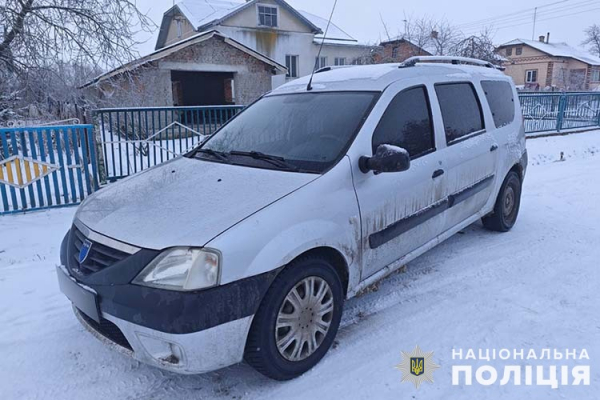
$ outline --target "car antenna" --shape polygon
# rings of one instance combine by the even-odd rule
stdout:
[[[306,89],[308,91],[312,90],[312,81],[314,74],[316,70],[316,66],[320,59],[320,55],[324,44],[331,21],[332,18],[337,4],[337,0],[335,0],[332,9],[324,34],[317,56],[315,63],[315,67],[312,72]]]

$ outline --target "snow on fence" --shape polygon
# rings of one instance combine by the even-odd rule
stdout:
[[[99,140],[101,142],[100,165],[102,181],[114,181],[130,175],[166,161],[186,152],[215,131],[245,107],[242,106],[198,106],[192,107],[117,108],[95,110],[96,123],[100,131]]]
[[[0,215],[17,212],[77,204],[98,188],[98,183],[93,125],[70,125],[62,126],[5,128],[0,130]]]

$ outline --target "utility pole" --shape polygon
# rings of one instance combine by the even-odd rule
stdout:
[[[533,40],[535,40],[535,30],[537,14],[537,8],[536,6],[534,10],[533,21],[532,39]]]

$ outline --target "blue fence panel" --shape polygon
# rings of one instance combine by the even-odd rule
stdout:
[[[188,151],[217,130],[242,110],[245,106],[197,106],[193,107],[116,108],[95,110],[97,125],[101,131],[100,137],[102,142],[101,159],[99,164],[102,170],[101,175],[104,181],[115,181],[173,158]]]
[[[519,94],[525,129],[526,133],[546,132],[600,126],[600,92],[578,93],[523,93]]]
[[[78,204],[91,193],[98,189],[98,184],[93,125],[71,125],[61,126],[7,128],[0,128],[0,215],[17,212]]]

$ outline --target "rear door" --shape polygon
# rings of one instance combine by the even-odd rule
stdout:
[[[493,135],[494,125],[485,115],[481,100],[483,92],[478,82],[445,82],[434,85],[443,123],[443,131],[446,146],[443,150],[446,179],[446,191],[448,202],[448,207],[445,220],[445,230],[450,229],[480,211],[487,202],[494,185],[498,146]]]
[[[387,105],[373,132],[370,143],[361,143],[362,155],[373,155],[379,144],[390,144],[406,149],[411,157],[411,165],[409,170],[401,172],[375,174],[371,172],[364,174],[357,170],[354,175],[354,182],[361,213],[363,248],[363,264],[362,279],[367,278],[382,268],[421,246],[437,236],[443,227],[443,207],[437,207],[444,193],[443,186],[444,177],[436,175],[436,171],[440,169],[439,155],[436,151],[432,115],[430,103],[431,88],[421,85],[407,87],[406,83],[392,85],[383,93],[380,103]]]

